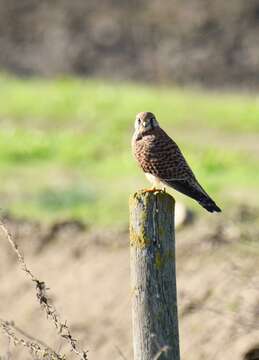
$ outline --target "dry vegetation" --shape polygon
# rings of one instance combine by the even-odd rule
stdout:
[[[210,217],[209,213],[202,218],[194,218],[193,223],[188,225],[177,231],[177,255],[178,289],[182,359],[198,360],[230,359],[241,360],[258,359],[254,355],[258,350],[258,335],[259,273],[257,267],[259,256],[258,238],[259,234],[259,215],[257,209],[244,206],[224,217]],[[32,222],[17,220],[7,216],[5,223],[10,229],[25,253],[27,261],[31,268],[47,281],[51,288],[51,299],[66,316],[74,336],[89,350],[88,359],[132,359],[130,305],[128,232],[87,230],[73,222],[61,223],[48,227]],[[60,350],[61,342],[44,316],[42,317],[35,298],[33,286],[31,287],[20,270],[5,237],[1,236],[1,259],[0,278],[1,284],[0,295],[2,299],[0,307],[0,314],[15,322],[16,326],[24,332],[31,334],[56,352]],[[15,359],[27,359],[27,355],[18,347],[10,346],[9,351]],[[7,351],[7,344],[2,336],[0,348],[3,356]],[[69,348],[62,344],[62,353],[67,354],[69,359],[74,357],[69,352]]]
[[[21,268],[26,274],[35,286],[36,292],[36,297],[42,309],[45,313],[47,318],[55,327],[61,339],[66,341],[69,345],[72,352],[75,353],[78,358],[82,360],[87,360],[87,351],[78,348],[77,341],[72,335],[69,327],[66,321],[62,322],[61,318],[55,307],[51,302],[47,294],[48,289],[44,281],[40,281],[31,271],[26,264],[24,257],[21,252],[18,245],[7,228],[3,223],[0,223],[0,229],[16,255]],[[0,319],[0,327],[4,333],[14,345],[21,345],[28,349],[31,354],[38,358],[47,358],[51,360],[66,360],[65,356],[58,353],[40,341],[38,341],[17,328],[13,322]],[[20,337],[22,333],[23,337]]]
[[[19,0],[2,1],[0,3],[0,63],[3,68],[22,74],[38,74],[49,75],[69,73],[112,78],[160,81],[175,81],[183,83],[200,83],[208,85],[239,85],[250,87],[259,84],[258,76],[259,68],[259,50],[257,45],[259,29],[259,1],[226,0],[192,0],[188,1],[176,0],[168,0],[161,2],[157,0],[126,1],[106,0],[96,6],[96,2],[80,0],[73,2],[66,0],[51,1]]]

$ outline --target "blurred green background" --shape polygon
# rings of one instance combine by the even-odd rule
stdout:
[[[159,1],[121,2],[106,0],[97,6],[89,1],[36,2],[32,0],[0,2],[0,124],[1,208],[14,214],[48,222],[69,217],[82,219],[87,223],[108,226],[128,223],[127,200],[130,193],[141,187],[149,186],[142,172],[132,158],[130,145],[135,115],[141,111],[153,111],[157,116],[161,125],[178,143],[201,183],[224,210],[243,202],[254,204],[258,196],[259,170],[258,160],[259,102],[257,91],[259,84],[259,51],[255,41],[258,37],[258,20],[259,8],[257,2],[245,3],[241,1],[209,1],[205,7],[202,0],[183,2],[179,0],[165,1],[162,6]],[[197,212],[201,209],[193,202],[176,194],[177,199],[185,202]]]
[[[133,84],[128,82],[122,83],[111,81],[91,80],[67,77],[55,79],[19,78],[2,73],[0,77],[1,96],[0,115],[1,122],[0,143],[1,187],[1,208],[10,211],[17,215],[49,221],[70,217],[79,218],[90,224],[114,225],[127,223],[127,200],[130,193],[141,187],[149,186],[143,174],[132,157],[130,144],[136,112],[148,110],[156,113],[162,127],[172,136],[182,149],[201,182],[224,209],[237,203],[246,202],[255,204],[258,197],[259,169],[258,161],[259,145],[259,99],[257,95],[228,92],[210,91],[172,86]],[[177,193],[176,198],[186,202],[198,211],[202,210],[195,204]]]

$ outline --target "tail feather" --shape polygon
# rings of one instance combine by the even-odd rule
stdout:
[[[221,212],[221,210],[216,204],[210,197],[208,197],[203,199],[199,201],[198,201],[200,205],[208,211],[213,213],[214,212]]]
[[[188,181],[184,180],[171,180],[173,181],[169,181],[163,182],[167,185],[188,196],[192,198],[197,201],[200,205],[208,211],[213,213],[214,212],[221,212],[221,210],[205,191],[197,182],[197,184],[189,183]]]

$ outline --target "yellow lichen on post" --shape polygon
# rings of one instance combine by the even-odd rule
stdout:
[[[147,219],[147,214],[144,210],[138,213],[140,217],[138,223],[134,222],[134,225],[131,220],[130,223],[130,244],[131,246],[135,246],[141,248],[148,246],[150,242],[146,235],[146,231],[145,226]],[[141,198],[142,200],[141,204],[143,205],[143,210],[146,206],[147,196],[145,196],[145,194],[149,194],[142,191],[139,191],[129,198],[129,205],[130,209],[135,209]],[[132,212],[129,216],[133,216]],[[144,195],[142,198],[143,193]]]
[[[160,252],[157,252],[155,256],[155,263],[156,267],[158,270],[163,266],[163,262],[164,260],[161,256]]]
[[[155,264],[158,270],[165,266],[166,262],[169,261],[174,261],[174,256],[173,251],[169,251],[165,253],[162,255],[159,249],[155,255]]]
[[[147,247],[149,244],[149,240],[146,238],[144,230],[137,232],[131,227],[130,230],[130,244],[131,246],[135,246],[141,248]]]

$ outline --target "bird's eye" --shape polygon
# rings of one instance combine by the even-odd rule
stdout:
[[[139,117],[138,121],[138,125],[142,124],[141,123],[141,119]]]

